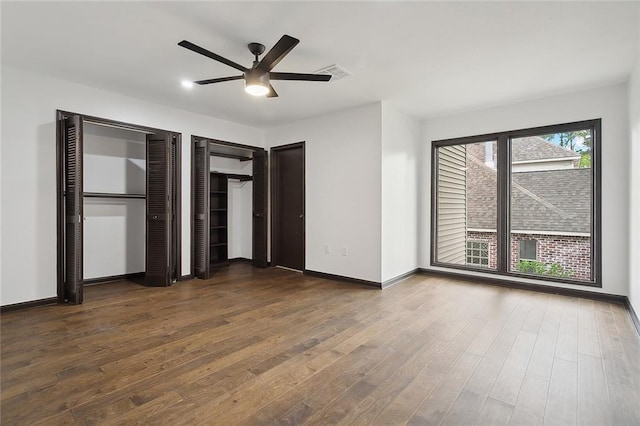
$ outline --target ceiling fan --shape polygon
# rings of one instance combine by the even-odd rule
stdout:
[[[279,97],[269,81],[277,80],[317,81],[328,82],[332,75],[276,72],[271,71],[300,41],[288,35],[283,35],[280,39],[260,61],[259,57],[265,50],[265,46],[259,43],[253,42],[248,44],[248,48],[255,58],[252,66],[248,68],[185,40],[181,41],[178,45],[222,63],[243,72],[241,75],[195,81],[196,84],[203,85],[241,79],[245,79],[245,91],[250,94],[256,96]]]

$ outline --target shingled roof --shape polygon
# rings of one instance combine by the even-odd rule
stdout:
[[[513,173],[511,217],[511,229],[519,231],[585,233],[590,232],[590,168],[574,168],[569,169]],[[473,229],[496,229],[497,208],[496,179],[496,171],[472,156],[468,156],[467,227]]]
[[[544,160],[566,158],[579,158],[580,154],[565,148],[559,146],[538,136],[532,136],[530,137],[517,138],[512,140],[512,162]]]

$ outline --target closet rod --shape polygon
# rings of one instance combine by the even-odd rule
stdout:
[[[145,199],[147,195],[143,194],[126,194],[110,193],[88,192],[84,192],[82,197],[89,198],[114,198],[137,199]]]

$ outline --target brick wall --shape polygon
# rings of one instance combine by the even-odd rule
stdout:
[[[516,270],[519,257],[519,239],[531,239],[537,241],[536,260],[549,266],[556,262],[569,273],[571,278],[586,280],[590,280],[591,269],[590,265],[591,257],[591,246],[590,237],[546,235],[514,234],[511,243],[511,270]],[[497,243],[496,234],[492,232],[476,232],[470,231],[466,233],[468,240],[489,242],[489,268],[496,268]]]

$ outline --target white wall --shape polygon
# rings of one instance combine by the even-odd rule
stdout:
[[[417,269],[418,235],[417,208],[418,193],[417,188],[419,152],[421,130],[419,121],[397,110],[383,101],[382,108],[382,237],[381,243],[382,253],[381,278],[383,282]]]
[[[640,268],[637,266],[640,259],[640,48],[629,82],[628,94],[629,102],[630,138],[630,153],[629,157],[630,179],[630,210],[629,225],[630,229],[629,236],[629,292],[628,297],[636,313],[640,316]]]
[[[1,163],[2,219],[2,266],[0,288],[0,304],[4,305],[56,296],[56,215],[55,110],[59,109],[182,133],[182,236],[182,274],[190,274],[190,139],[192,134],[256,146],[264,146],[264,130],[249,127],[157,104],[4,66],[1,71],[2,97]]]
[[[603,288],[599,289],[583,286],[562,285],[558,286],[623,295],[627,295],[629,278],[629,171],[629,133],[627,88],[625,84],[611,86],[507,105],[484,110],[426,120],[423,127],[424,137],[422,147],[423,166],[421,179],[420,232],[420,266],[430,269],[430,169],[431,159],[430,142],[436,140],[518,129],[597,118],[602,118],[602,244]],[[544,285],[554,285],[544,281]],[[536,280],[522,280],[532,282]]]
[[[229,180],[228,187],[228,259],[239,258],[252,259],[252,229],[253,223],[252,214],[253,210],[252,187],[252,181],[245,181]],[[252,161],[246,161],[242,162],[236,159],[211,156],[210,163],[210,171],[234,174],[253,175]]]
[[[375,103],[266,130],[266,142],[269,147],[305,141],[306,204],[306,225],[305,268],[309,270],[377,282],[381,280],[381,103]],[[343,257],[343,247],[347,247],[347,255]],[[329,253],[324,252],[327,245]]]
[[[84,256],[83,273],[84,279],[145,272],[145,228],[146,204],[144,199],[84,198],[83,250]],[[146,194],[146,134],[86,123],[84,127],[83,150],[83,183],[85,192],[94,192],[132,194]]]
[[[252,259],[252,229],[253,225],[252,220],[253,203],[252,192],[252,181],[244,181],[230,180],[228,186],[228,258],[230,259],[239,258]]]

